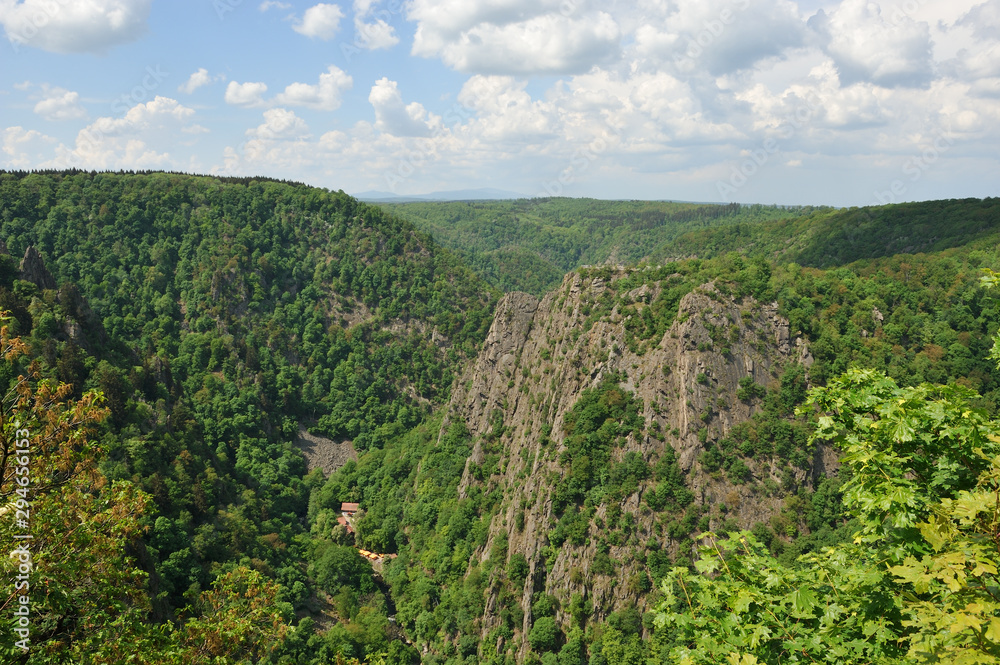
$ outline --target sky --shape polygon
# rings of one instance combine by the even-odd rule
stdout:
[[[326,3],[255,0],[0,0],[0,169],[164,170],[233,176],[269,176],[355,194],[374,190],[404,195],[487,187],[529,195],[848,206],[1000,195],[1000,0],[627,0],[344,0]]]

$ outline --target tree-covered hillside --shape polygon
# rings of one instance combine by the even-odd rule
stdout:
[[[566,273],[582,265],[596,265],[606,263],[633,264],[685,234],[706,228],[727,227],[739,224],[756,225],[765,221],[794,219],[813,210],[755,205],[751,206],[639,201],[608,201],[589,199],[548,198],[510,201],[433,202],[380,205],[433,236],[436,241],[456,252],[487,281],[505,291],[517,290],[539,295],[555,287]]]
[[[874,625],[852,619],[846,653],[900,659],[906,649],[956,648],[959,630],[926,628],[943,591],[939,557],[984,546],[996,520],[946,501],[981,499],[995,484],[995,463],[965,459],[988,448],[957,428],[966,410],[987,436],[1000,409],[1000,373],[987,355],[1000,322],[1000,304],[979,282],[984,269],[999,269],[997,200],[948,201],[843,211],[556,199],[494,203],[424,203],[376,208],[339,193],[264,179],[226,179],[158,173],[52,173],[0,173],[0,309],[7,312],[0,346],[0,537],[10,544],[20,531],[17,512],[32,503],[31,652],[21,651],[8,613],[21,603],[11,587],[1,596],[0,661],[29,663],[257,663],[318,665],[355,658],[372,663],[511,664],[590,665],[742,658],[741,664],[838,653],[809,642],[808,626],[830,627],[815,596],[795,599],[751,580],[714,574],[723,559],[696,547],[700,529],[716,524],[721,545],[789,585],[840,572],[857,599],[874,584],[890,595],[843,605],[875,616],[881,602],[891,612]],[[550,333],[571,341],[613,320],[617,345],[641,356],[667,335],[683,297],[711,281],[716,297],[776,304],[792,338],[801,335],[815,361],[808,370],[790,365],[769,387],[742,382],[737,398],[760,408],[716,441],[706,433],[693,465],[718,481],[755,483],[781,507],[768,521],[738,525],[721,506],[699,507],[678,459],[607,461],[606,478],[580,461],[640,431],[668,447],[678,434],[637,424],[644,405],[611,379],[568,406],[569,422],[540,424],[548,451],[565,473],[546,478],[562,516],[536,537],[545,555],[531,561],[489,534],[505,499],[491,480],[507,465],[499,454],[511,431],[500,418],[477,437],[443,411],[453,383],[475,357],[492,320],[498,289],[543,292],[578,266],[606,284],[599,297],[579,302],[582,326]],[[906,516],[909,550],[876,580],[849,566],[821,570],[795,557],[852,537],[854,529],[875,529],[880,515],[857,505],[887,495],[857,490],[870,477],[845,468],[838,477],[754,478],[750,469],[809,466],[810,432],[837,436],[865,422],[816,419],[861,399],[856,413],[873,422],[893,401],[908,398],[901,421],[928,444],[901,452],[859,434],[850,442],[861,457],[876,443],[891,482],[912,491],[908,461],[917,460],[932,489],[911,494],[939,514],[940,535],[913,536],[929,514]],[[563,542],[599,550],[606,578],[615,572],[608,545],[631,542],[642,572],[622,582],[621,593],[636,604],[605,617],[583,592],[562,598],[524,586],[544,576]],[[292,444],[301,426],[337,442],[351,441],[359,456],[326,478]],[[962,588],[946,602],[970,601],[960,620],[978,622],[985,641],[1000,615],[978,589]],[[797,624],[788,639],[741,633],[729,618],[737,606],[760,631],[778,631],[772,615]],[[701,346],[733,363],[727,326],[713,326]],[[19,495],[19,441],[32,444],[31,489]],[[634,510],[653,513],[661,539],[636,540]],[[724,637],[760,646],[703,641],[714,618],[727,622]],[[350,531],[337,521],[343,502],[361,502]],[[608,261],[639,266],[617,282],[608,279]],[[543,367],[523,367],[521,379],[552,382]],[[899,534],[881,533],[871,556],[881,556]],[[958,453],[929,445],[946,435],[963,443]],[[685,583],[704,590],[698,604],[681,600]],[[599,534],[588,532],[597,504],[605,505]],[[9,580],[18,573],[16,556],[0,563]],[[959,384],[954,389],[910,388],[924,382]],[[545,363],[573,363],[575,358],[549,353]],[[372,567],[359,547],[385,555]],[[806,401],[806,383],[829,387]],[[700,415],[699,428],[718,416],[713,406]],[[848,589],[820,585],[823,599]],[[899,579],[930,575],[924,587]],[[548,445],[565,433],[565,450]]]
[[[462,360],[471,357],[489,322],[493,293],[453,256],[402,221],[344,195],[287,183],[160,174],[73,173],[0,173],[0,235],[12,256],[3,257],[0,308],[12,312],[11,331],[29,345],[27,357],[39,363],[39,380],[67,381],[78,399],[91,388],[102,392],[108,415],[91,436],[98,443],[100,470],[108,482],[127,481],[153,499],[142,517],[143,540],[132,556],[147,573],[154,623],[174,616],[225,572],[242,563],[277,581],[290,611],[316,607],[318,572],[306,568],[312,557],[305,518],[313,476],[307,477],[303,455],[290,444],[301,424],[333,438],[352,440],[358,450],[376,449],[422,421],[445,398]],[[19,274],[17,260],[32,246],[45,262],[33,275]],[[62,639],[69,630],[56,620],[33,636],[38,641]],[[5,373],[8,385],[26,365]]]
[[[716,256],[731,251],[763,256],[770,260],[784,263],[791,262],[810,267],[829,268],[845,265],[855,261],[904,254],[919,254],[936,252],[951,248],[989,247],[1000,233],[1000,198],[936,201],[836,210],[821,210],[797,217],[754,224],[737,224],[691,231],[657,248],[649,257],[654,261],[693,255],[703,257]]]

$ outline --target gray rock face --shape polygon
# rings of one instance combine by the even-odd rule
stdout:
[[[477,439],[459,489],[464,497],[473,484],[485,482],[487,489],[499,488],[505,500],[492,522],[487,544],[474,554],[474,563],[484,563],[496,538],[507,538],[509,555],[524,554],[531,569],[522,594],[523,638],[532,625],[531,594],[540,590],[556,596],[565,609],[573,592],[592,600],[596,619],[628,605],[645,606],[645,596],[626,582],[645,567],[636,558],[651,537],[662,547],[675,550],[678,544],[659,534],[656,515],[640,501],[654,481],[647,481],[618,507],[634,515],[635,538],[611,549],[609,555],[620,567],[614,578],[590,573],[597,551],[594,524],[586,545],[563,544],[556,553],[547,548],[548,534],[553,525],[552,490],[567,472],[557,461],[563,446],[563,420],[585,389],[598,386],[606,375],[617,372],[623,386],[643,400],[647,431],[678,432],[662,441],[648,435],[628,441],[613,453],[619,461],[627,452],[638,452],[652,465],[670,444],[697,500],[709,506],[726,503],[729,514],[747,528],[781,511],[782,499],[763,497],[753,485],[735,485],[703,471],[697,459],[704,446],[698,436],[718,439],[759,410],[760,400],[738,400],[739,381],[747,376],[763,386],[776,386],[785,364],[799,362],[808,366],[812,359],[803,340],[791,338],[788,321],[779,316],[776,304],[762,305],[748,298],[737,302],[708,283],[682,298],[675,322],[660,340],[650,340],[645,353],[635,354],[626,345],[625,320],[616,308],[584,330],[590,307],[610,284],[571,272],[560,288],[540,301],[526,294],[510,293],[499,302],[495,319],[478,359],[454,391],[444,427],[459,418]],[[502,418],[505,435],[491,447],[500,449],[500,474],[481,482],[470,471],[485,460],[482,437],[491,431],[497,418]],[[661,287],[649,284],[626,294],[639,310],[656,301]],[[482,635],[500,624],[496,598],[489,597]],[[828,471],[837,461],[818,452],[812,469],[799,474]],[[777,476],[767,463],[750,469],[758,480]],[[624,268],[610,278],[611,283],[630,274]],[[595,517],[604,520],[607,506],[600,506]],[[553,442],[543,447],[545,425]],[[556,618],[565,624],[570,619],[563,609]],[[517,514],[523,511],[523,528],[517,529]]]
[[[55,279],[47,269],[41,256],[33,246],[29,246],[26,250],[20,265],[21,279],[33,283],[41,289],[55,289],[57,285]]]

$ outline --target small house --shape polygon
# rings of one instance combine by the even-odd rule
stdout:
[[[347,519],[347,518],[342,515],[337,516],[337,523],[340,525],[345,527],[347,533],[354,533],[353,527]]]

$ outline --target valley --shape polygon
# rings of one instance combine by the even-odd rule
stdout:
[[[908,601],[915,566],[972,528],[967,520],[927,546],[919,520],[949,519],[951,502],[988,485],[1000,380],[991,351],[1000,320],[998,299],[981,280],[1000,267],[1000,199],[967,199],[848,209],[566,199],[363,204],[342,193],[260,178],[62,171],[0,173],[0,309],[5,310],[4,408],[66,444],[45,450],[50,481],[34,496],[38,545],[34,639],[55,662],[123,662],[122,643],[139,643],[135,662],[603,664],[722,661],[742,648],[758,662],[788,662],[788,653],[822,655],[823,644],[746,636],[726,622],[738,614],[770,635],[777,630],[762,608],[792,607],[789,622],[826,637],[818,601],[771,599],[753,569],[805,585],[815,557],[865,543],[899,571],[870,583],[886,590],[884,638],[857,638],[874,625],[845,629],[839,662],[876,655],[899,663],[909,649],[965,649],[961,629],[946,643],[924,631]],[[913,508],[885,531],[866,496],[897,496],[868,478],[864,460],[876,460]],[[890,422],[907,414],[900,435],[876,440],[892,459],[875,456],[860,419]],[[734,581],[718,572],[738,554],[714,557],[711,546],[758,557]],[[923,601],[944,612],[959,600],[921,589]],[[909,485],[930,454],[926,495]],[[12,501],[13,469],[4,462],[0,494]],[[682,583],[701,589],[702,613],[683,597]],[[720,622],[717,642],[704,642],[704,616]],[[69,524],[83,524],[80,539],[59,544]],[[845,582],[843,608],[865,595]],[[994,641],[987,606],[980,636]],[[861,574],[846,568],[826,571],[853,581]],[[99,638],[108,629],[125,638],[114,643]],[[971,604],[979,586],[961,588]]]

